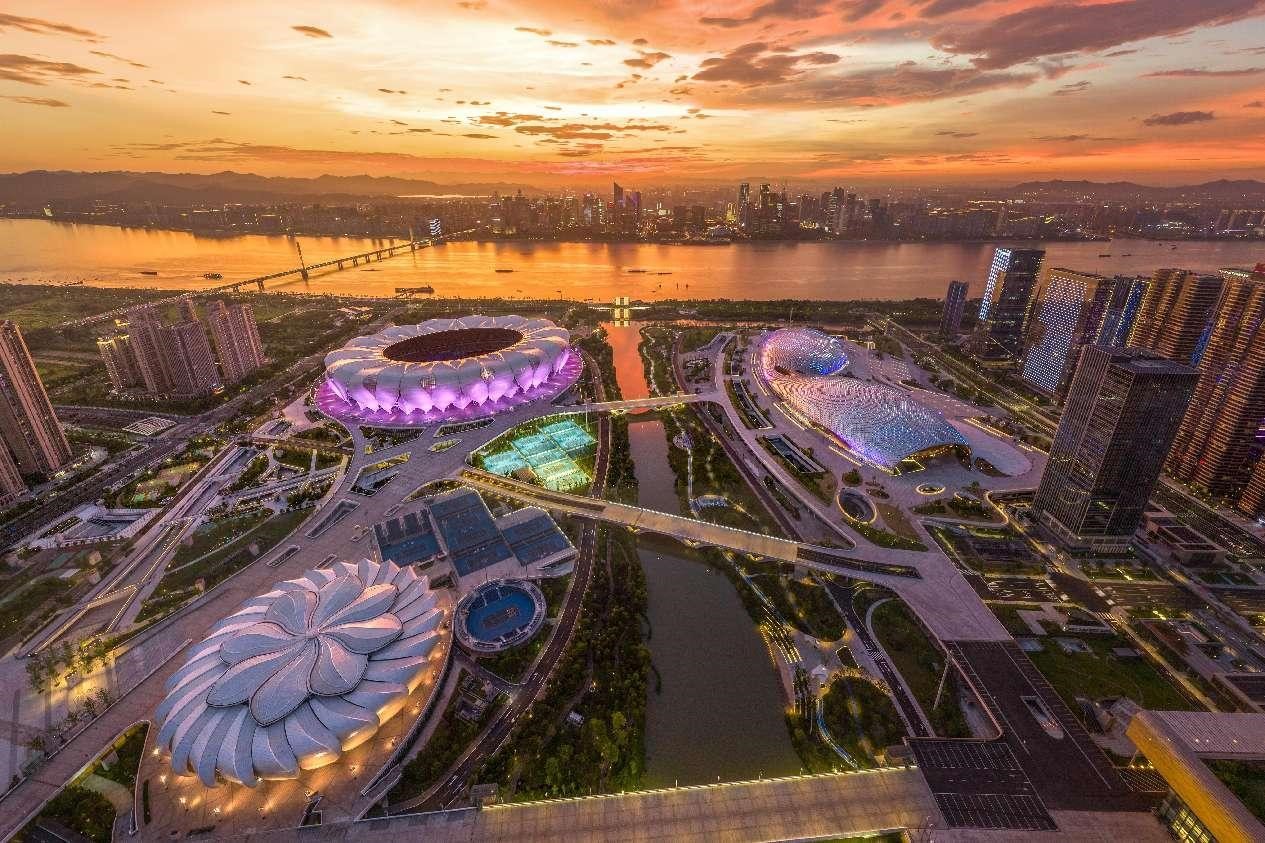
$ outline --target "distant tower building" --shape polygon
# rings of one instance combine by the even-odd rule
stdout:
[[[969,287],[968,283],[963,281],[951,281],[948,286],[940,327],[940,333],[945,336],[954,336],[960,331],[961,323]]]
[[[1134,327],[1128,344],[1149,349],[1176,361],[1197,365],[1206,343],[1224,284],[1223,278],[1215,275],[1199,275],[1189,270],[1166,268],[1155,271],[1140,305]]]
[[[142,378],[129,334],[117,334],[111,337],[97,339],[97,346],[106,367],[107,373],[115,390],[120,391],[141,385]]]
[[[20,471],[25,474],[50,475],[71,460],[71,450],[42,383],[18,326],[8,319],[0,322],[0,439]]]
[[[739,228],[744,234],[748,230],[750,223],[750,183],[742,182],[739,187],[736,209],[737,211],[737,220]]]
[[[994,252],[979,313],[982,350],[986,355],[1000,353],[1007,356],[1018,356],[1022,350],[1025,327],[1029,313],[1032,296],[1045,256],[1044,250],[1029,250],[998,247]]]
[[[1051,450],[1049,461],[1033,502],[1033,513],[1068,547],[1115,552],[1125,549],[1139,524],[1199,376],[1195,369],[1140,349],[1116,349],[1093,345],[1083,348]]]
[[[1248,483],[1262,419],[1265,414],[1265,263],[1252,270],[1222,269],[1224,287],[1210,338],[1199,364],[1201,378],[1171,454],[1168,469],[1177,478],[1217,496],[1236,494]],[[1252,515],[1259,514],[1256,492],[1240,499],[1240,508]]]
[[[220,300],[211,305],[207,312],[206,323],[219,362],[224,384],[233,384],[243,380],[267,362],[251,306],[243,303],[226,304]]]
[[[1034,316],[1029,320],[1022,377],[1033,387],[1060,400],[1066,393],[1082,347],[1092,344],[1119,347],[1124,346],[1139,301],[1145,288],[1144,280],[1126,276],[1112,278],[1060,268],[1051,268],[1045,274],[1040,285]]]

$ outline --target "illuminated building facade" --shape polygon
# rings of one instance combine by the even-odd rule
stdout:
[[[1033,503],[1034,514],[1065,544],[1073,548],[1115,552],[1126,548],[1140,521],[1198,379],[1198,371],[1145,350],[1089,345],[1082,350],[1052,447],[1049,460]]]
[[[474,316],[451,319],[433,319],[420,324],[390,327],[378,333],[355,339],[326,357],[326,377],[317,394],[317,404],[325,414],[366,424],[405,426],[486,416],[534,401],[556,397],[576,382],[583,365],[580,356],[571,351],[568,331],[545,319],[514,316]]]
[[[1198,365],[1207,342],[1224,284],[1223,278],[1216,275],[1201,275],[1186,269],[1164,268],[1155,271],[1143,296],[1128,344],[1154,351],[1161,355],[1180,362]]]
[[[1082,348],[1090,344],[1118,347],[1124,345],[1146,284],[1145,280],[1126,276],[1112,278],[1060,268],[1050,268],[1044,276],[1039,290],[1035,316],[1030,320],[1022,373],[1024,380],[1038,390],[1061,400],[1065,394]]]
[[[1045,257],[1045,251],[998,247],[994,252],[979,313],[981,353],[987,355],[1018,356],[1022,351],[1024,334],[1033,294]]]
[[[964,281],[951,281],[948,286],[942,317],[939,330],[942,335],[952,337],[960,331],[962,318],[969,289],[968,283]]]
[[[938,411],[915,400],[908,392],[883,384],[850,377],[843,374],[850,361],[841,340],[810,328],[789,328],[775,331],[765,337],[759,350],[761,373],[765,381],[793,410],[837,438],[860,458],[888,472],[898,472],[904,460],[948,452],[969,453],[969,446],[962,434]]]
[[[1258,439],[1265,410],[1265,263],[1252,270],[1225,269],[1220,272],[1225,285],[1209,341],[1199,363],[1200,381],[1169,460],[1168,470],[1178,479],[1218,496],[1239,494],[1248,484],[1259,449]],[[1239,508],[1247,514],[1261,515],[1261,480],[1250,493],[1239,498]]]
[[[450,633],[443,624],[447,613],[426,579],[410,567],[364,559],[358,563],[340,562],[275,585],[218,623],[166,683],[167,695],[155,712],[156,744],[168,753],[172,770],[179,776],[194,774],[209,788],[227,781],[255,788],[262,780],[285,780],[327,765],[376,735],[381,725],[398,714],[418,687],[443,669]]]

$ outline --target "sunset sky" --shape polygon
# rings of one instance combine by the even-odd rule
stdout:
[[[639,185],[764,179],[797,183],[1005,183],[1036,178],[1128,179],[1161,185],[1220,178],[1265,178],[1265,0],[769,0],[644,0],[480,0],[266,3],[218,0],[193,4],[136,0],[20,2],[0,6],[0,170],[58,169],[258,172],[267,175],[401,175],[442,181],[506,181],[550,187],[604,184],[614,177]]]

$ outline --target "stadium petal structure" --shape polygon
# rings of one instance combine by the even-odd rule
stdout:
[[[324,413],[345,420],[384,426],[404,426],[481,417],[512,409],[529,402],[556,397],[576,381],[582,369],[581,357],[570,348],[568,331],[548,320],[518,316],[471,316],[450,319],[434,319],[418,324],[391,327],[372,335],[357,338],[326,356],[326,377],[317,394],[317,404]]]
[[[382,725],[396,715],[419,685],[441,667],[450,630],[442,625],[446,615],[426,577],[388,561],[380,564],[366,559],[356,563],[341,562],[277,584],[219,622],[166,683],[167,695],[156,711],[157,745],[170,754],[171,767],[177,775],[196,774],[208,788],[223,779],[253,787],[261,780],[294,779],[300,772],[325,766],[372,737]]]
[[[867,461],[891,472],[904,460],[951,449],[970,451],[967,441],[938,410],[921,403],[902,390],[886,384],[862,380],[843,374],[849,363],[847,348],[840,339],[809,328],[786,328],[766,334],[760,349],[761,374],[776,394],[801,415],[840,439],[849,449]]]

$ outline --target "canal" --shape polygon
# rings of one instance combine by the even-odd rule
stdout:
[[[675,541],[642,538],[638,552],[647,577],[650,630],[649,646],[660,683],[657,691],[652,677],[647,710],[647,752],[645,785],[651,787],[708,783],[796,773],[801,768],[785,725],[784,703],[766,647],[731,582],[720,572],[696,560],[683,558]],[[681,511],[668,458],[667,434],[661,420],[632,416],[629,427],[630,447],[638,483],[638,502],[645,507],[678,515]],[[613,352],[617,378],[624,398],[645,397],[648,391],[638,350],[640,324],[623,327],[606,326]]]

